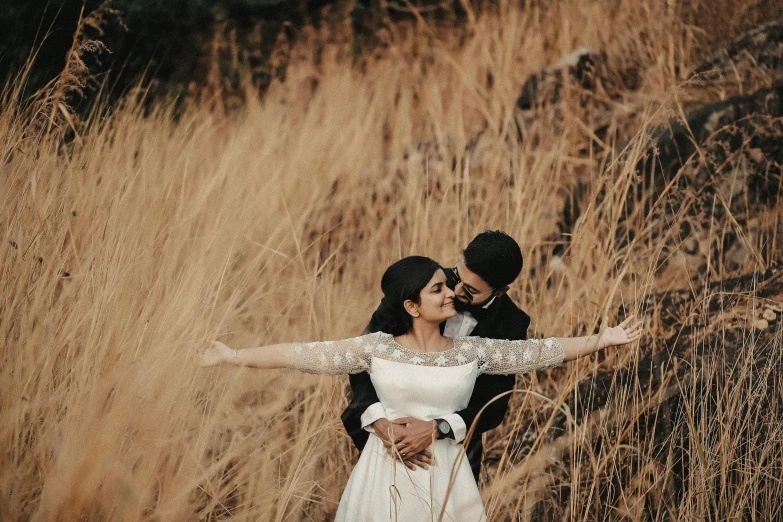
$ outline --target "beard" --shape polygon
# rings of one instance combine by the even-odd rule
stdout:
[[[487,299],[482,302],[478,304],[464,302],[455,296],[454,301],[455,310],[458,312],[468,312],[477,317],[480,314],[485,314],[484,306],[486,306],[490,299]]]
[[[480,309],[482,305],[475,306],[471,303],[467,302],[463,302],[463,301],[456,297],[455,296],[454,303],[455,309],[459,312],[472,312],[473,310]]]
[[[470,304],[463,301],[455,296],[454,299],[454,306],[456,311],[458,312],[462,312],[466,311],[470,309]]]

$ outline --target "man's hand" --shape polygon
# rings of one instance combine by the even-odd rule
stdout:
[[[427,449],[437,437],[437,429],[435,421],[424,421],[410,417],[406,417],[393,421],[383,418],[379,419],[373,423],[373,429],[376,435],[381,439],[393,458],[401,458],[406,467],[413,471],[417,466],[426,470],[433,462],[432,453]]]
[[[377,420],[372,424],[374,433],[382,440],[386,448],[390,448],[398,441],[402,439],[402,434],[405,426],[390,422],[387,418],[382,418]]]
[[[417,454],[429,447],[438,436],[436,421],[424,421],[411,417],[404,417],[393,421],[394,424],[403,426],[402,437],[394,442],[395,449],[404,460],[409,455]]]

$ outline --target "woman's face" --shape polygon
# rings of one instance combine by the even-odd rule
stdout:
[[[437,270],[431,279],[420,293],[420,302],[417,307],[420,318],[426,321],[431,322],[439,323],[457,314],[454,305],[454,293],[446,284],[446,276],[442,270]]]

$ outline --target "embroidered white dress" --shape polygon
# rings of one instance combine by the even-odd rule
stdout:
[[[391,335],[380,332],[342,341],[295,344],[288,362],[289,367],[312,373],[335,374],[369,372],[373,385],[389,419],[410,416],[425,420],[432,420],[464,409],[468,404],[477,376],[482,373],[497,374],[523,373],[560,364],[565,356],[557,339],[518,341],[497,340],[472,337],[454,338],[454,348],[443,352],[423,353],[407,349],[398,344]],[[417,468],[414,472],[390,458],[380,438],[371,433],[368,441],[342,495],[336,517],[336,521],[387,521],[412,522],[437,520],[475,522],[486,518],[477,486],[461,444],[448,439],[436,440],[432,448],[435,463],[427,470]]]

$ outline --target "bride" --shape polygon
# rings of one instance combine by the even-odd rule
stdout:
[[[372,433],[353,471],[341,498],[336,516],[337,521],[413,521],[436,520],[477,521],[486,519],[478,488],[464,453],[462,444],[446,438],[438,438],[437,419],[465,408],[472,393],[476,378],[479,374],[519,374],[558,365],[607,347],[627,344],[641,337],[641,325],[630,316],[618,326],[606,329],[601,336],[514,341],[467,337],[450,339],[441,334],[439,324],[455,314],[453,291],[447,287],[445,274],[438,263],[426,257],[410,256],[392,264],[383,275],[381,285],[384,297],[375,315],[380,321],[381,331],[346,340],[281,344],[235,351],[219,341],[201,355],[201,366],[229,364],[269,369],[286,367],[317,374],[343,374],[368,372],[388,418],[415,417],[433,422],[432,466],[410,470],[399,459],[405,456],[405,446],[392,446],[388,452],[381,438]]]

